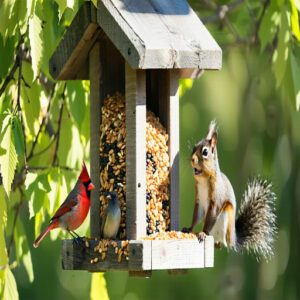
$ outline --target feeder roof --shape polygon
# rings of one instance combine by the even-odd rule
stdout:
[[[132,68],[137,69],[220,69],[222,62],[222,51],[196,14],[185,0],[99,0],[97,9],[89,2],[85,2],[78,12],[52,57],[50,63],[50,72],[55,79],[87,79],[88,73],[86,69],[88,53],[96,40],[109,39],[119,51]]]

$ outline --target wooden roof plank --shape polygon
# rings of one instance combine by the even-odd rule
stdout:
[[[169,0],[160,1],[156,0],[143,1],[135,0],[103,0],[99,1],[98,14],[98,22],[108,36],[117,47],[125,58],[133,68],[186,68],[217,69],[221,68],[222,51],[201,22],[198,17],[185,0],[179,0],[175,1]],[[125,38],[128,40],[132,47],[136,49],[138,55],[130,60],[130,54],[126,53],[127,48],[122,47]],[[103,22],[102,14],[105,9],[111,14],[110,22]]]
[[[182,70],[186,76],[194,70],[215,69],[220,69],[222,62],[222,51],[195,13],[185,0],[103,0],[99,0],[97,9],[89,2],[85,2],[81,7],[57,48],[50,61],[50,72],[53,78],[62,80],[71,79],[88,79],[88,62],[87,58],[90,50],[97,39],[99,40],[109,38],[132,68],[137,69],[170,69],[177,68]]]

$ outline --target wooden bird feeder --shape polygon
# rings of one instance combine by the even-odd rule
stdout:
[[[100,165],[99,158],[99,147],[101,115],[101,108],[107,95],[112,95],[117,91],[125,95],[126,109],[126,227],[129,244],[129,258],[119,263],[113,249],[109,249],[105,260],[93,264],[89,261],[95,257],[94,246],[99,242],[91,240],[89,248],[79,246],[71,240],[63,240],[62,255],[64,269],[73,270],[103,271],[110,270],[126,270],[132,273],[145,273],[161,269],[171,270],[212,267],[214,254],[214,241],[210,236],[202,243],[192,239],[164,240],[142,240],[146,233],[145,203],[146,191],[146,146],[145,141],[146,107],[156,113],[169,135],[170,177],[170,230],[179,230],[179,91],[179,78],[196,78],[204,69],[221,69],[222,51],[194,12],[185,0],[99,0],[97,9],[91,2],[85,2],[78,12],[50,60],[50,72],[56,80],[90,80],[90,86],[91,178],[96,187],[91,196],[90,232],[92,238],[100,239],[99,192],[100,187],[99,174]]]

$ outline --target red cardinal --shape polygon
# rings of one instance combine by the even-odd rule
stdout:
[[[88,213],[90,206],[90,193],[95,187],[92,183],[85,165],[83,162],[83,168],[74,188],[73,189],[51,219],[50,223],[47,227],[38,237],[35,241],[33,245],[36,249],[38,247],[42,239],[47,235],[50,230],[57,228],[62,228],[66,230],[74,237],[74,233],[78,238],[78,235],[73,231],[81,225],[85,219]]]

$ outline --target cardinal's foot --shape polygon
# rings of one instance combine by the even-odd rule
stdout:
[[[73,239],[73,243],[74,243],[79,246],[84,246],[85,244],[84,239],[83,238],[78,236],[79,237],[77,237]]]
[[[190,233],[191,232],[191,228],[183,227],[181,231],[184,233]]]

